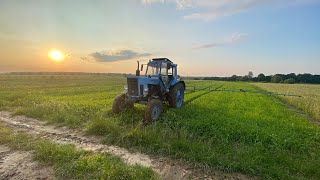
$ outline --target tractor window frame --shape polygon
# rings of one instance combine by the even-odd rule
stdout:
[[[159,64],[154,63],[150,63],[150,65],[148,62],[145,74],[145,76],[149,77],[148,76],[154,77],[155,76],[159,76],[161,72],[161,66],[157,65]]]
[[[159,74],[159,68],[157,67],[152,66],[148,66],[146,72],[146,76],[158,76]]]
[[[169,70],[168,68],[168,76],[173,76],[174,72],[174,67],[172,65]]]
[[[160,75],[166,75],[167,77],[168,73],[168,64],[165,62],[161,62],[161,64],[160,69],[161,67],[160,71]]]

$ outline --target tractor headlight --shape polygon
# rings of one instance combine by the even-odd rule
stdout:
[[[143,95],[146,96],[148,95],[148,91],[149,91],[148,87],[145,87],[143,90]]]
[[[126,86],[128,85],[124,86],[124,89],[127,93],[128,89],[128,86]]]

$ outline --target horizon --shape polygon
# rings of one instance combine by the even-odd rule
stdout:
[[[320,16],[320,0],[314,0],[277,1],[233,0],[218,1],[202,0],[150,0],[96,1],[79,0],[77,3],[65,1],[36,0],[26,1],[0,1],[0,55],[0,72],[73,72],[96,73],[134,73],[137,60],[146,61],[155,57],[167,57],[177,64],[179,74],[183,76],[196,77],[214,76],[219,77],[225,77],[235,75],[242,76],[252,71],[255,76],[261,73],[268,75],[293,73],[298,74],[308,73],[313,74],[320,74],[320,24],[317,23]]]
[[[28,72],[26,71],[15,71],[11,72],[0,72],[0,76],[1,74],[8,75],[65,75],[63,74],[70,75],[77,75],[77,73],[84,75],[98,74],[113,75],[119,76],[120,75],[134,75],[135,73],[136,72],[132,73],[117,72],[119,73],[111,72],[80,72],[82,71],[75,72],[77,71],[69,72],[65,72],[67,71],[61,72],[63,71],[59,72],[37,71]],[[240,77],[246,76],[249,74],[242,74],[244,75],[236,74],[232,74],[234,75],[226,76],[216,76],[212,75],[204,76],[183,75],[180,75],[187,78],[196,78],[215,77],[222,78],[235,76]],[[282,73],[268,74],[261,73],[253,74],[253,77],[258,77],[259,74],[262,74],[266,76],[282,75],[288,75],[294,73],[293,74],[297,75],[302,74],[300,75],[306,74],[310,74],[314,76],[320,76],[320,74],[304,73],[295,73],[291,72],[293,73]],[[37,74],[40,73],[42,74]]]

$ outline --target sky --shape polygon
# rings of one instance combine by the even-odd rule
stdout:
[[[305,73],[320,74],[320,0],[152,0],[80,0],[74,1],[52,0],[0,0],[0,72],[33,72],[80,72],[135,73],[137,60],[145,62],[152,58],[161,57],[167,57],[178,65],[179,74],[190,76],[219,76],[244,75],[251,71],[256,75],[263,73],[267,75],[279,73]],[[64,59],[58,62],[51,59],[47,54],[54,50],[58,50],[64,54]]]

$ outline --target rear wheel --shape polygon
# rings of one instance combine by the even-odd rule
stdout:
[[[161,114],[162,110],[163,109],[161,100],[157,99],[153,99],[148,102],[145,112],[145,116],[144,123],[147,124],[154,122],[158,120]]]
[[[183,105],[184,97],[184,88],[183,84],[179,83],[177,84],[171,89],[169,93],[170,93],[169,96],[169,103],[170,107],[175,108],[179,108]]]
[[[133,103],[131,102],[126,102],[126,94],[121,94],[119,95],[115,98],[113,103],[112,108],[113,113],[119,113],[124,111],[128,108],[132,108],[133,107]]]

